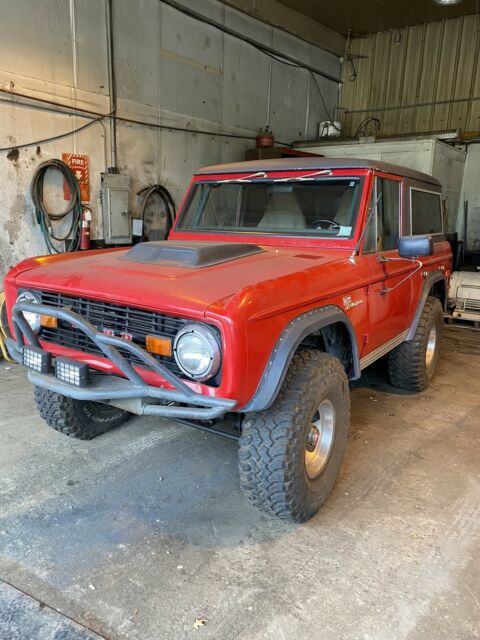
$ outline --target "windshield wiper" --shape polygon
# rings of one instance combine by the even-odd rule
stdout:
[[[217,184],[227,183],[238,182],[240,183],[245,182],[250,182],[252,178],[263,177],[261,178],[267,177],[267,173],[262,171],[261,171],[246,176],[242,178],[233,178],[221,180],[218,181]]]
[[[321,175],[334,175],[330,169],[324,169],[300,176],[291,176],[284,178],[273,179],[273,182],[302,181],[311,180],[316,176]]]

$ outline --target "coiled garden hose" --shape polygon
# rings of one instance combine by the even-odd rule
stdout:
[[[36,218],[44,236],[49,253],[53,254],[63,252],[54,245],[53,241],[65,242],[65,252],[78,251],[80,242],[80,230],[82,211],[80,185],[75,175],[67,164],[57,159],[53,159],[44,162],[38,166],[33,178],[31,188],[31,194],[36,212]],[[70,194],[70,200],[65,210],[59,213],[53,213],[47,210],[43,199],[44,195],[44,178],[48,169],[55,169],[61,172],[67,184]],[[64,219],[71,214],[71,223],[66,234],[57,237],[53,231],[52,222],[60,222]]]
[[[146,239],[145,228],[145,213],[150,199],[156,194],[160,197],[164,205],[166,218],[165,229],[165,238],[167,237],[175,219],[175,203],[172,196],[167,188],[160,184],[156,184],[150,187],[146,187],[138,192],[137,195],[142,197],[142,202],[139,211],[143,227],[143,238]]]

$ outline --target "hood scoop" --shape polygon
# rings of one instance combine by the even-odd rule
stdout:
[[[137,244],[124,255],[121,260],[139,263],[149,264],[168,265],[176,267],[196,269],[223,263],[265,251],[261,247],[252,244],[240,243],[197,242],[191,241],[151,241]]]

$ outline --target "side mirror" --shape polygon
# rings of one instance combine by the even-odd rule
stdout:
[[[401,258],[413,258],[433,255],[434,251],[434,244],[431,236],[404,236],[399,238],[398,245],[398,252]]]

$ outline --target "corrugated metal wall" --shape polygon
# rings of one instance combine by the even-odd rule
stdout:
[[[465,131],[480,131],[480,22],[478,16],[471,15],[458,18],[377,33],[367,37],[352,40],[351,53],[363,57],[352,60],[358,74],[353,80],[353,68],[347,60],[343,67],[343,85],[341,93],[341,117],[346,135],[355,135],[362,120],[369,116],[377,117],[381,122],[381,134],[400,134],[441,131],[459,129]]]
[[[245,43],[178,12],[158,0],[115,0],[113,5],[118,114],[158,125],[212,131],[211,136],[123,123],[118,123],[118,154],[119,170],[132,176],[131,208],[137,210],[136,190],[158,181],[168,186],[178,203],[194,169],[202,165],[242,159],[246,148],[255,145],[251,140],[216,136],[217,132],[252,136],[269,122],[278,140],[290,140],[317,135],[318,122],[326,116],[308,71],[276,62]],[[104,0],[0,0],[0,147],[9,147],[71,131],[87,121],[83,118],[17,105],[9,90],[103,113],[109,112],[107,48]],[[30,181],[39,162],[71,151],[89,155],[93,216],[92,237],[102,237],[99,195],[100,174],[109,164],[109,128],[107,120],[61,140],[42,143],[10,154],[0,152],[0,282],[5,271],[20,259],[45,252],[45,246],[36,223],[30,193]],[[254,39],[311,64],[333,76],[340,77],[340,58],[223,4],[217,0],[195,0],[195,10]],[[318,78],[330,112],[338,105],[338,83]],[[56,184],[56,208],[65,208],[60,184]]]

